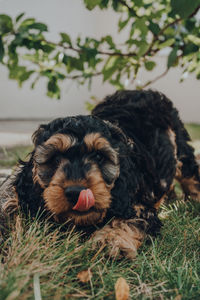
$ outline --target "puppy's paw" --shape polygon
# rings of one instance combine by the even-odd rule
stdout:
[[[115,258],[119,258],[123,256],[127,257],[127,258],[131,259],[136,258],[137,250],[142,243],[144,237],[144,233],[139,230],[130,220],[118,220],[120,219],[112,221],[112,223],[97,231],[93,234],[92,239],[93,248],[107,247],[110,256]]]

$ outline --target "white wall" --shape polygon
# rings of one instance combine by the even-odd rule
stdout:
[[[30,83],[26,82],[20,90],[15,81],[8,80],[7,70],[0,64],[0,88],[1,92],[0,99],[0,119],[11,118],[52,118],[62,116],[86,113],[84,105],[85,101],[89,100],[91,95],[95,95],[100,99],[109,93],[113,92],[114,88],[105,83],[103,86],[101,79],[95,79],[92,90],[88,91],[87,86],[77,87],[76,83],[65,81],[63,84],[62,97],[59,101],[47,98],[46,93],[45,81],[40,81],[34,90],[29,90]],[[82,0],[0,0],[0,13],[5,13],[14,17],[21,12],[25,12],[27,17],[34,17],[38,20],[48,24],[50,33],[48,35],[48,39],[59,40],[58,32],[67,32],[74,38],[80,34],[83,36],[92,36],[97,38],[109,34],[114,34],[115,41],[122,41],[126,36],[119,37],[116,31],[117,17],[112,11],[100,11],[97,9],[91,12],[85,9]],[[198,81],[192,76],[187,79],[184,83],[179,84],[180,70],[176,69],[171,69],[167,76],[151,86],[163,92],[170,98],[171,98],[180,111],[182,118],[186,121],[200,122],[200,101],[199,97],[200,91],[200,81]],[[165,68],[165,59],[159,56],[158,61],[158,68],[153,72],[147,72],[143,70],[139,75],[139,79],[143,82],[154,77],[156,74],[160,74]],[[126,88],[134,88],[134,85],[130,85]]]

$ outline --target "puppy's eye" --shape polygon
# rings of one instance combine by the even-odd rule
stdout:
[[[56,168],[59,164],[61,160],[60,156],[56,155],[55,155],[50,158],[44,163],[43,164],[48,166],[51,167]]]
[[[104,159],[105,161],[105,155],[104,157],[103,153],[99,152],[96,153],[96,158],[98,162],[103,163]]]
[[[53,156],[49,162],[54,165],[56,166],[59,165],[60,161],[61,161],[61,157],[58,155],[54,155],[56,156]]]

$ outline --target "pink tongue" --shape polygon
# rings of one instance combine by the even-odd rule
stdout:
[[[72,209],[74,210],[81,211],[85,211],[89,210],[93,205],[94,207],[95,201],[94,196],[91,190],[89,189],[85,190],[82,190],[80,193],[78,200],[76,204]]]

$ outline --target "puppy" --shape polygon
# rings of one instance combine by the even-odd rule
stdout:
[[[119,91],[106,98],[94,108],[91,115],[60,118],[40,127],[33,135],[34,149],[27,161],[21,163],[16,175],[6,185],[10,195],[5,197],[5,184],[1,189],[2,212],[8,214],[19,208],[24,213],[35,217],[39,210],[43,212],[42,216],[47,217],[51,216],[56,222],[61,223],[67,222],[86,232],[88,236],[92,235],[94,245],[102,246],[106,245],[109,249],[111,257],[121,254],[129,258],[135,257],[138,248],[147,234],[155,235],[159,231],[162,224],[158,217],[157,212],[159,207],[171,189],[175,178],[179,181],[186,195],[200,201],[200,178],[192,147],[187,143],[190,139],[177,112],[170,100],[161,93],[149,90],[145,91],[128,91]]]

